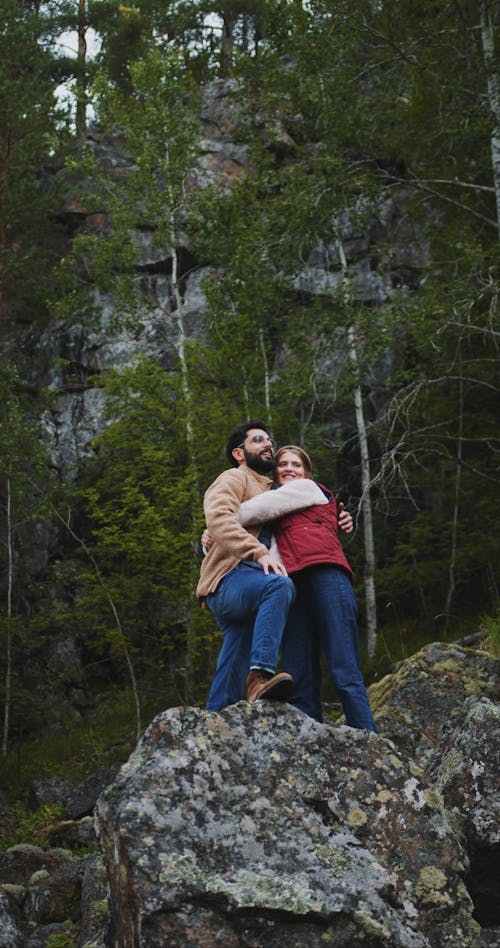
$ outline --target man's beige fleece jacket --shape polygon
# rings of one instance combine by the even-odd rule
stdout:
[[[257,539],[261,527],[257,525],[245,529],[237,519],[237,514],[241,503],[270,489],[273,482],[267,476],[258,474],[242,464],[242,466],[224,471],[213,483],[204,494],[204,509],[207,528],[215,542],[203,561],[196,593],[199,599],[215,591],[221,579],[242,560],[257,560],[270,551]]]

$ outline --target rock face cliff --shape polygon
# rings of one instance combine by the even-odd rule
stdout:
[[[100,380],[110,368],[119,369],[131,364],[141,354],[168,368],[177,362],[177,345],[173,319],[175,306],[172,288],[172,246],[153,247],[153,224],[148,220],[138,221],[134,236],[137,248],[136,280],[144,292],[145,305],[137,315],[133,326],[121,317],[112,299],[89,285],[89,314],[75,312],[52,324],[41,336],[35,330],[20,345],[38,356],[32,358],[29,381],[35,388],[45,384],[56,396],[45,416],[45,436],[52,449],[55,463],[65,475],[73,476],[87,459],[92,439],[105,427],[105,399]],[[340,228],[347,262],[353,274],[353,295],[356,300],[377,307],[417,287],[429,260],[429,249],[406,214],[404,195],[381,195],[363,226],[345,215]],[[242,120],[237,88],[233,80],[217,80],[205,88],[199,123],[198,157],[189,177],[191,188],[225,187],[249,169],[246,146],[240,143]],[[187,337],[205,332],[207,304],[201,283],[210,270],[210,261],[198,261],[195,256],[180,222],[176,236],[176,248]],[[342,268],[336,245],[321,241],[309,253],[296,280],[296,293],[315,297],[330,296],[342,281]],[[105,136],[98,127],[90,128],[83,144],[94,153],[98,167],[107,168],[119,180],[125,180],[132,164],[119,134]],[[66,208],[73,227],[99,231],[107,226],[107,208],[93,208],[91,183],[86,204],[74,197],[78,181],[65,173]],[[366,383],[376,404],[377,391],[390,366],[390,356],[372,367]],[[287,145],[286,134],[277,127],[273,118],[273,142],[281,137],[284,149]],[[267,142],[266,123],[262,118],[261,139]]]

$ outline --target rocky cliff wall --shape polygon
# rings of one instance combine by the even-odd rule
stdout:
[[[105,423],[105,399],[98,379],[109,369],[127,366],[139,355],[151,357],[168,368],[177,360],[177,345],[171,317],[174,305],[171,281],[172,249],[152,247],[152,224],[146,220],[137,224],[136,242],[139,249],[136,274],[138,284],[156,303],[139,311],[133,327],[117,320],[113,301],[94,288],[89,289],[93,315],[84,317],[77,312],[53,324],[41,335],[35,331],[20,341],[24,351],[38,354],[31,361],[30,385],[46,385],[57,395],[44,419],[45,436],[52,449],[55,463],[65,475],[75,474],[89,453],[90,443]],[[370,223],[362,228],[345,214],[341,228],[342,241],[353,278],[353,297],[376,307],[416,288],[429,261],[429,248],[412,225],[404,205],[404,196],[382,195],[370,214]],[[205,90],[200,119],[199,156],[189,178],[193,189],[214,185],[223,189],[248,169],[247,147],[238,141],[241,119],[236,85],[230,80],[217,80]],[[208,310],[201,283],[210,269],[210,262],[195,260],[182,225],[178,227],[176,249],[181,271],[185,324],[188,335],[203,333]],[[337,248],[326,240],[311,250],[295,283],[297,293],[320,297],[335,290],[342,276]],[[93,150],[99,165],[111,170],[118,178],[125,178],[131,163],[119,134],[106,136],[97,128],[89,129],[84,145]],[[101,229],[107,225],[106,208],[94,209],[90,195],[87,206],[74,196],[78,181],[66,173],[67,211],[75,227]],[[375,392],[392,361],[388,358],[370,369],[366,390]],[[284,150],[290,145],[285,131],[273,126],[273,142],[280,136]],[[267,139],[266,122],[262,120],[261,133],[264,143]]]

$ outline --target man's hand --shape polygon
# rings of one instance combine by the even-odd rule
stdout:
[[[338,507],[338,523],[341,530],[347,534],[352,533],[353,529],[353,519],[350,513],[344,509],[344,504],[341,502],[339,502]]]
[[[269,575],[269,571],[283,575],[288,575],[284,565],[269,554],[265,554],[256,561],[263,567],[265,575]]]
[[[214,541],[206,528],[201,537],[201,541],[202,549],[207,554],[212,547],[214,543]]]

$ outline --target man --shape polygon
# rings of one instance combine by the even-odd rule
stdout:
[[[279,651],[289,609],[295,597],[295,588],[283,565],[269,553],[270,534],[260,527],[242,528],[236,516],[241,503],[274,486],[271,476],[275,466],[272,441],[267,427],[262,421],[251,419],[233,431],[227,442],[227,457],[234,467],[223,472],[205,492],[204,505],[207,528],[214,542],[202,563],[197,595],[213,613],[224,637],[206,707],[216,711],[241,700],[245,691],[247,700],[254,701],[261,698],[287,700],[293,689],[293,678],[285,672],[276,675]]]

